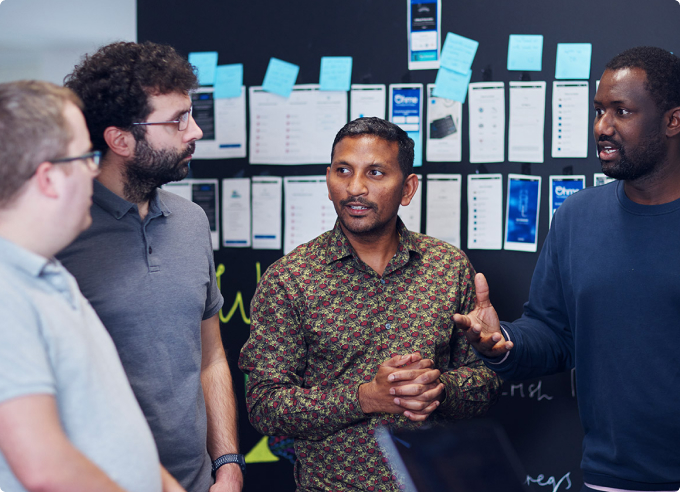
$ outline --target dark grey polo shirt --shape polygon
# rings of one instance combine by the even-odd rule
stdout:
[[[211,461],[206,448],[207,426],[205,405],[200,378],[201,360],[201,321],[216,315],[224,302],[217,287],[208,218],[199,206],[164,190],[157,190],[144,221],[140,219],[137,206],[119,197],[95,180],[92,210],[93,225],[57,257],[76,278],[81,290],[101,319],[113,339],[130,382],[155,438],[161,462],[188,492],[207,492],[211,484]]]

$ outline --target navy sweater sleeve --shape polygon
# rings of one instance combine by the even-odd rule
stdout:
[[[569,321],[570,317],[563,289],[559,266],[560,259],[557,250],[555,237],[559,228],[557,213],[543,247],[532,278],[529,300],[524,306],[524,312],[521,318],[511,323],[502,322],[502,326],[515,346],[501,363],[482,357],[488,367],[494,370],[505,380],[518,380],[542,376],[567,370],[574,366],[574,341]]]

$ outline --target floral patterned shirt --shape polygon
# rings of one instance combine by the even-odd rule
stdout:
[[[399,219],[398,226],[400,241],[397,252],[380,276],[357,256],[337,222],[334,229],[299,247],[272,265],[261,279],[251,305],[251,334],[240,355],[239,366],[248,376],[247,405],[251,423],[264,435],[287,435],[295,437],[296,464],[295,472],[298,491],[327,490],[397,491],[401,482],[393,475],[374,438],[376,426],[388,425],[395,429],[411,429],[423,425],[396,414],[364,414],[358,400],[358,386],[372,380],[380,364],[395,355],[420,352],[423,358],[430,358],[442,372],[440,379],[445,386],[445,399],[425,422],[436,422],[473,417],[486,411],[498,396],[500,380],[477,359],[462,332],[456,330],[452,318],[455,312],[466,313],[474,308],[474,271],[464,253],[445,242],[407,230]]]

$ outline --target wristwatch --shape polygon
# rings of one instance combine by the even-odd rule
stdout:
[[[245,476],[246,470],[246,465],[244,455],[240,454],[226,454],[219,457],[212,462],[212,474],[214,478],[217,470],[222,466],[226,464],[233,463],[237,463],[241,469],[242,472]]]

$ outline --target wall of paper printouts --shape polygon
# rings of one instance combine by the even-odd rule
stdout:
[[[220,66],[194,100],[194,114],[207,135],[193,164],[191,186],[176,186],[175,190],[201,204],[212,218],[218,273],[226,302],[221,315],[223,336],[239,396],[242,447],[250,462],[245,491],[294,490],[289,440],[263,438],[248,424],[244,403],[244,379],[236,367],[239,350],[248,337],[250,300],[261,272],[298,242],[333,226],[334,212],[325,195],[323,181],[333,134],[358,111],[390,111],[390,85],[399,84],[393,97],[408,103],[414,84],[423,84],[419,121],[407,110],[390,114],[417,139],[422,165],[415,170],[422,178],[418,203],[400,214],[409,225],[460,245],[477,270],[487,275],[494,304],[502,319],[518,318],[528,293],[532,271],[547,231],[553,207],[580,186],[580,175],[586,186],[593,186],[599,167],[592,138],[592,99],[605,63],[621,50],[638,45],[654,45],[678,52],[680,5],[674,0],[571,0],[566,2],[479,0],[441,1],[441,44],[453,33],[447,64],[440,69],[408,70],[407,0],[346,0],[342,2],[252,0],[248,2],[138,0],[138,39],[169,43],[201,65],[202,72]],[[581,433],[574,390],[574,372],[518,383],[505,383],[502,398],[490,414],[503,424],[525,467],[530,490],[578,490],[583,482],[579,469]],[[508,216],[539,213],[533,230],[521,230],[521,222],[505,223]],[[465,102],[428,98],[439,75],[442,93]],[[351,84],[367,86],[345,93],[349,56]],[[491,209],[475,211],[474,197],[483,198]],[[497,228],[499,209],[501,233],[479,233],[481,226]],[[289,109],[296,100],[308,105],[304,111]],[[542,36],[542,51],[536,60],[537,34]],[[323,57],[344,57],[324,59],[326,79],[319,81]],[[386,86],[377,97],[372,85]],[[294,224],[314,224],[316,232]],[[523,240],[535,233],[535,246]],[[321,91],[318,83],[340,91]],[[271,62],[280,70],[267,74]],[[458,218],[445,214],[447,210],[458,211]],[[287,98],[272,93],[291,91]],[[508,59],[509,45],[516,51]],[[491,223],[473,224],[483,218]]]

